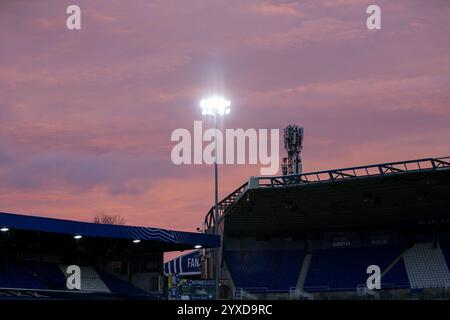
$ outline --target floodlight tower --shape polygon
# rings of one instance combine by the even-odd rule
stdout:
[[[284,145],[287,152],[287,157],[283,158],[282,167],[282,174],[287,175],[300,174],[302,171],[302,166],[300,153],[303,148],[303,143],[304,131],[303,127],[299,127],[295,125],[288,125],[284,130]]]
[[[219,116],[224,116],[230,113],[231,102],[221,97],[214,96],[205,99],[201,99],[200,106],[202,110],[202,115],[210,115],[214,117],[215,134],[217,134],[217,120]],[[214,234],[220,236],[219,223],[220,213],[219,215],[218,196],[218,172],[217,153],[218,155],[217,146],[217,136],[215,136],[215,158],[214,162],[215,192],[214,227]],[[216,248],[214,251],[214,262],[216,294],[216,299],[219,299],[219,288],[220,266],[219,267],[220,259],[220,248]]]

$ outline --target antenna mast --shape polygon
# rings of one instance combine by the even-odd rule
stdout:
[[[302,173],[302,166],[300,153],[303,148],[303,143],[304,131],[303,127],[299,127],[295,125],[288,125],[284,130],[284,145],[287,152],[287,157],[283,158],[282,167],[282,174],[285,175],[299,174]]]

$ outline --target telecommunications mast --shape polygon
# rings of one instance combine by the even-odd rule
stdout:
[[[302,166],[300,153],[303,148],[303,141],[304,131],[303,127],[299,127],[295,125],[288,125],[284,130],[284,145],[287,152],[287,157],[283,158],[282,167],[282,174],[285,175],[299,174],[302,173]]]

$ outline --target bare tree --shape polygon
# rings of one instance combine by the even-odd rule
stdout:
[[[94,223],[101,224],[120,225],[124,225],[125,223],[125,219],[119,215],[107,214],[109,213],[104,212],[100,212],[95,215],[94,219]]]

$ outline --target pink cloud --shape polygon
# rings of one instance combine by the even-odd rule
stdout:
[[[408,110],[417,109],[436,114],[449,115],[448,103],[450,96],[449,86],[450,76],[420,76],[409,78],[374,78],[312,83],[299,86],[255,93],[250,99],[255,99],[260,102],[256,104],[259,108],[264,108],[272,101],[277,101],[278,105],[286,108],[293,107],[296,101],[308,101],[306,108],[328,109],[333,108],[363,108],[386,111],[399,109]]]
[[[258,14],[265,16],[283,16],[300,17],[304,15],[299,9],[298,4],[294,2],[290,3],[282,3],[282,4],[267,2],[254,2],[256,3],[245,4],[244,6],[245,10],[251,13]]]
[[[357,39],[360,39],[366,36],[359,23],[340,20],[335,18],[318,18],[320,19],[308,20],[303,22],[298,26],[293,27],[285,31],[279,31],[257,36],[245,40],[251,46],[256,46],[269,47],[276,51],[286,47],[300,47],[310,46],[318,43],[341,42]]]

